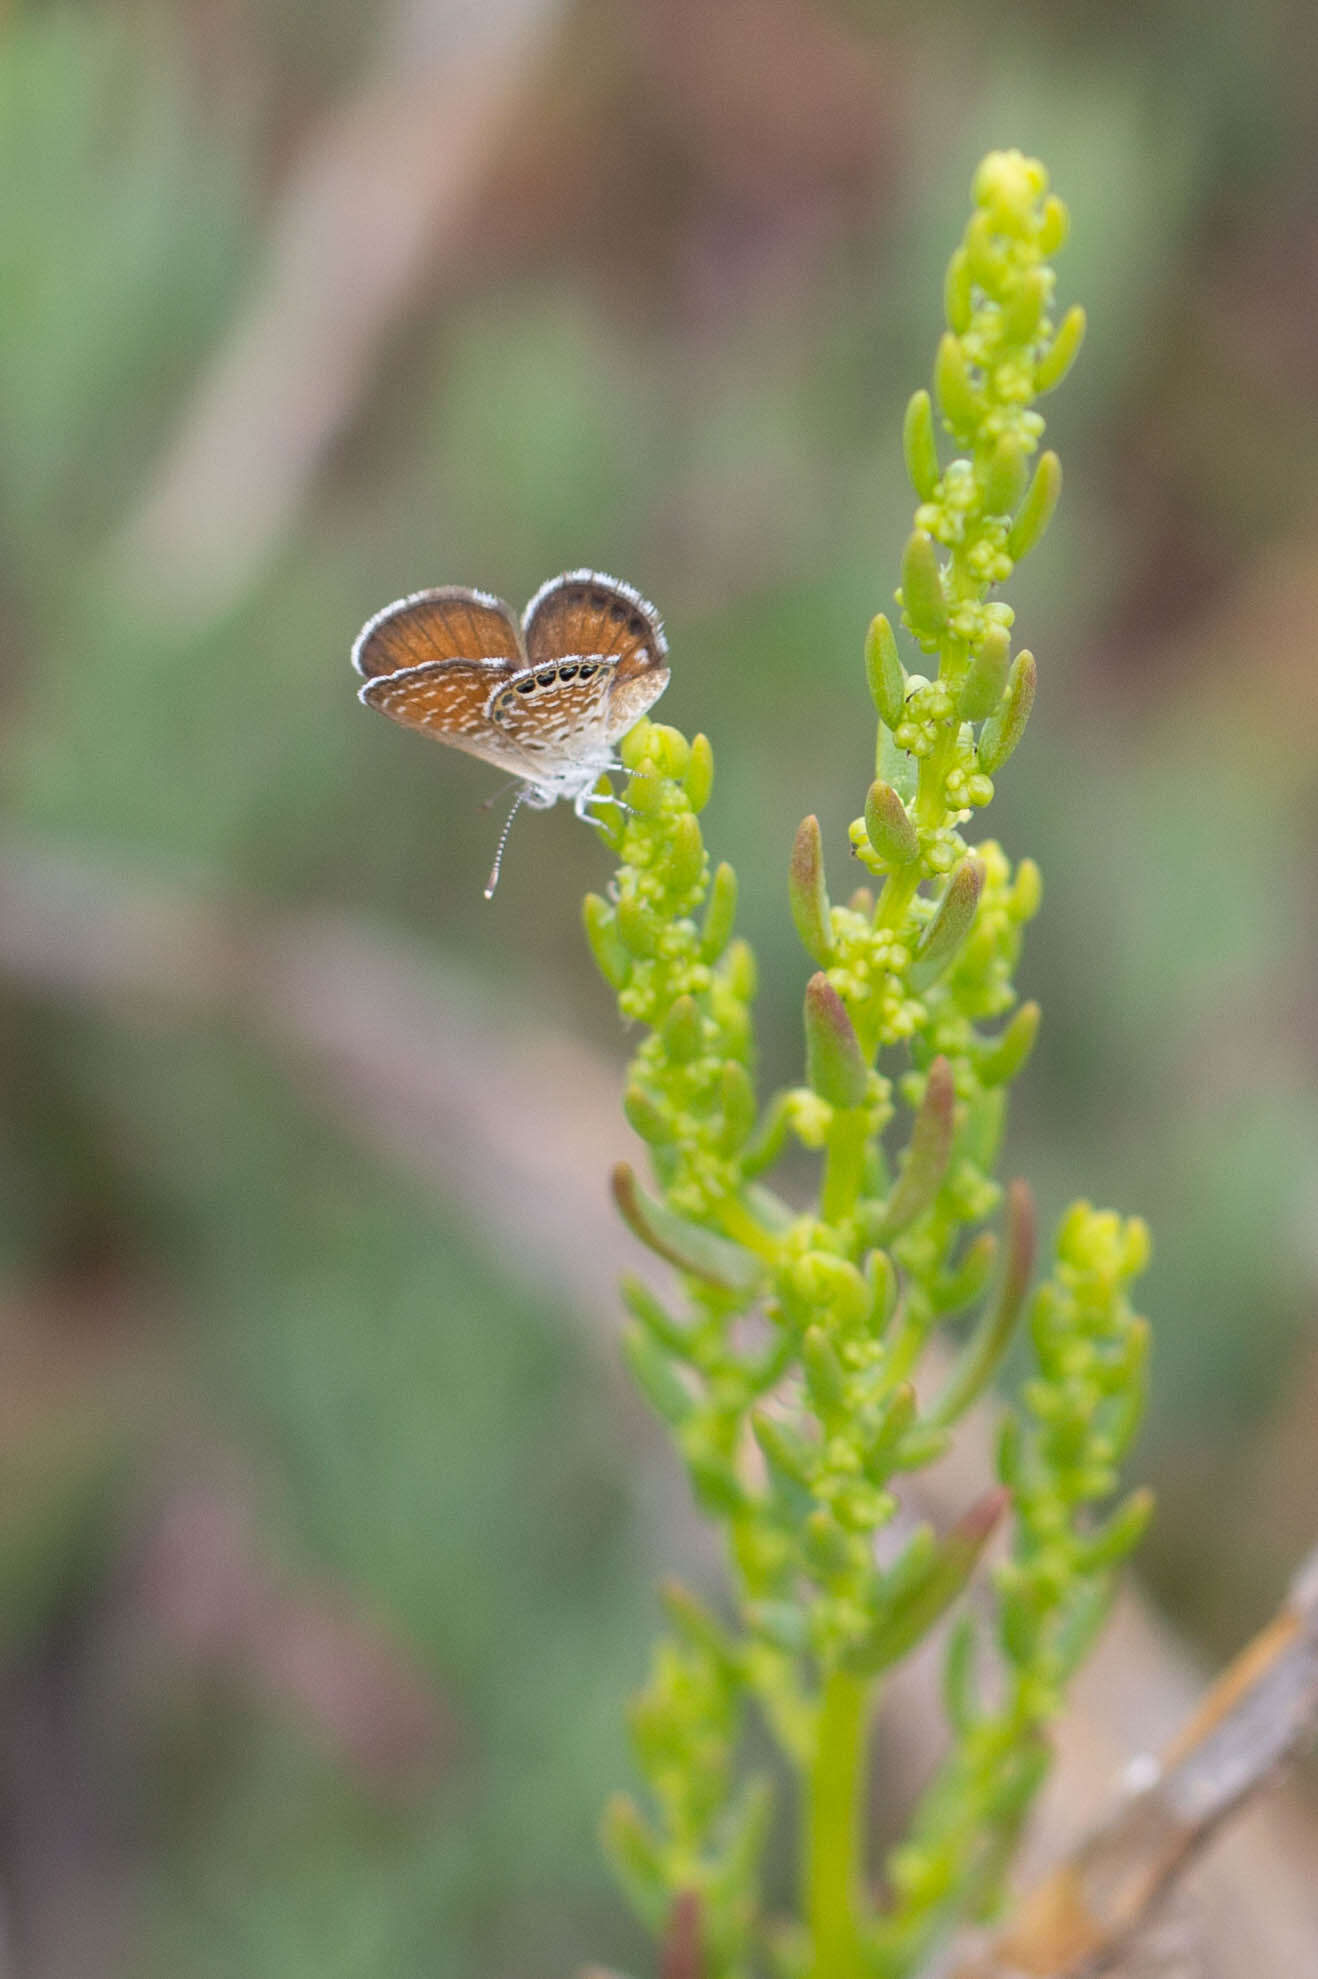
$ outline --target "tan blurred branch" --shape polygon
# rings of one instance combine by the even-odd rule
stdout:
[[[1281,1762],[1312,1734],[1318,1719],[1318,1556],[1315,1551],[1302,1568],[1280,1613],[1215,1683],[1153,1772],[1079,1848],[1021,1902],[1011,1923],[984,1955],[959,1968],[958,1979],[1090,1979],[1129,1970],[1125,1955],[1138,1956],[1138,1938],[1171,1887],[1226,1820],[1269,1783]]]
[[[391,50],[378,75],[313,131],[295,162],[272,220],[263,275],[187,411],[144,503],[120,543],[121,573],[128,590],[155,614],[202,622],[231,602],[277,548],[329,446],[368,386],[386,336],[422,280],[454,239],[483,170],[562,0],[484,0],[480,7],[414,4],[394,14]]]

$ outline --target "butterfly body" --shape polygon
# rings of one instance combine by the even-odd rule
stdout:
[[[600,774],[616,766],[614,746],[661,694],[669,679],[666,642],[657,612],[632,587],[595,571],[577,570],[552,579],[533,596],[519,622],[503,601],[485,592],[453,586],[418,592],[395,602],[369,620],[353,646],[353,664],[365,678],[359,698],[404,726],[417,729],[519,778],[522,801],[541,809],[567,797],[583,817]]]

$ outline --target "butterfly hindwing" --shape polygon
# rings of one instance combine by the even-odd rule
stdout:
[[[457,659],[427,662],[368,680],[359,692],[361,699],[403,726],[413,728],[492,763],[512,774],[527,774],[528,764],[510,740],[490,719],[487,711],[491,695],[514,674],[506,661],[473,662]]]
[[[489,718],[512,743],[532,759],[581,760],[607,755],[609,701],[619,661],[596,654],[543,663],[518,673],[496,691],[489,705]]]

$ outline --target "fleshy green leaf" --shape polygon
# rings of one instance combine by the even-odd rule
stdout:
[[[913,394],[908,403],[904,425],[904,447],[907,471],[913,487],[922,500],[930,500],[934,495],[940,475],[940,468],[934,430],[932,403],[928,391],[920,390]]]
[[[928,1074],[923,1100],[916,1115],[901,1174],[885,1206],[882,1223],[885,1242],[899,1234],[930,1206],[940,1187],[951,1153],[955,1121],[955,1088],[951,1066],[941,1055],[933,1061]]]
[[[750,1291],[760,1283],[764,1270],[758,1259],[741,1247],[704,1228],[680,1218],[641,1188],[629,1164],[618,1163],[613,1172],[611,1189],[620,1212],[634,1233],[657,1255],[691,1275],[732,1290]]]
[[[946,628],[947,613],[938,562],[932,537],[917,529],[908,539],[902,562],[902,601],[906,623],[919,642],[930,649],[936,647]]]
[[[883,723],[890,729],[895,727],[901,719],[906,690],[906,675],[891,626],[886,616],[880,612],[872,621],[865,641],[865,665],[871,697]]]
[[[821,834],[817,817],[810,815],[802,821],[797,832],[789,868],[789,896],[794,923],[806,952],[822,967],[830,967],[834,953],[831,925],[831,910],[826,887]]]
[[[927,989],[946,971],[970,933],[984,882],[984,867],[978,859],[968,858],[961,863],[952,874],[909,973],[910,986],[919,994]]]
[[[1032,1194],[1024,1183],[1018,1180],[1009,1187],[1003,1278],[997,1298],[987,1311],[958,1356],[948,1379],[925,1419],[939,1425],[954,1423],[986,1388],[1005,1355],[1021,1312],[1034,1262],[1035,1224]]]
[[[889,867],[898,868],[910,864],[919,855],[919,841],[914,823],[897,792],[883,780],[875,779],[867,794],[864,814],[866,833],[872,848]]]
[[[831,1106],[849,1110],[863,1104],[868,1088],[868,1070],[846,1007],[826,976],[820,971],[808,981],[805,998],[806,1067],[809,1086]]]
[[[1041,540],[1054,513],[1061,494],[1062,478],[1060,460],[1054,452],[1048,451],[1041,456],[1022,505],[1009,532],[1007,550],[1013,561],[1018,562]]]

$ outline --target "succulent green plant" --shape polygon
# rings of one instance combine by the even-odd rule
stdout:
[[[586,934],[623,1015],[644,1028],[624,1095],[627,1119],[651,1151],[652,1184],[620,1167],[614,1195],[632,1230],[677,1272],[681,1310],[630,1282],[626,1351],[638,1384],[671,1431],[698,1502],[726,1535],[731,1615],[715,1615],[680,1587],[665,1594],[669,1622],[632,1720],[648,1807],[620,1795],[606,1812],[606,1846],[638,1910],[656,1934],[696,1917],[702,1979],[739,1979],[768,1969],[805,1979],[908,1979],[960,1921],[989,1911],[1049,1757],[1047,1726],[1106,1612],[1116,1567],[1140,1536],[1150,1505],[1139,1491],[1108,1509],[1141,1408],[1148,1334],[1127,1298],[1149,1250],[1144,1224],[1078,1203],[1064,1217],[1049,1272],[1031,1296],[1035,1226],[1028,1188],[995,1177],[1007,1092],[1029,1057],[1040,1015],[1013,987],[1023,932],[1041,902],[1038,867],[962,834],[1022,739],[1035,693],[1035,659],[1012,648],[1013,612],[999,592],[1047,527],[1061,484],[1034,402],[1061,382],[1081,346],[1083,312],[1056,313],[1051,259],[1065,242],[1068,216],[1037,161],[992,153],[975,174],[972,217],[949,266],[933,393],[916,391],[905,416],[905,460],[918,501],[896,595],[913,671],[889,618],[875,617],[864,643],[864,669],[878,720],[875,773],[849,839],[876,886],[831,905],[818,821],[806,818],[790,851],[788,891],[794,923],[815,969],[804,994],[805,1081],[760,1105],[754,1083],[754,956],[734,934],[736,878],[727,863],[710,870],[699,821],[714,777],[709,742],[645,720],[624,739],[625,802],[599,825],[620,858],[613,896],[587,898]],[[863,1829],[868,1727],[883,1675],[950,1617],[944,1652],[949,1751],[876,1880]],[[941,1533],[903,1510],[904,1480],[942,1455],[966,1410],[989,1389],[1024,1316],[1034,1364],[1002,1414],[997,1478]],[[755,1709],[798,1785],[799,1908],[783,1921],[766,1918],[759,1871],[773,1800],[768,1776],[741,1777],[742,1733]],[[765,1180],[790,1140],[820,1156],[817,1200],[802,1211]],[[1007,1532],[1002,1562],[976,1576],[990,1538]],[[949,1356],[933,1338],[968,1314]]]

